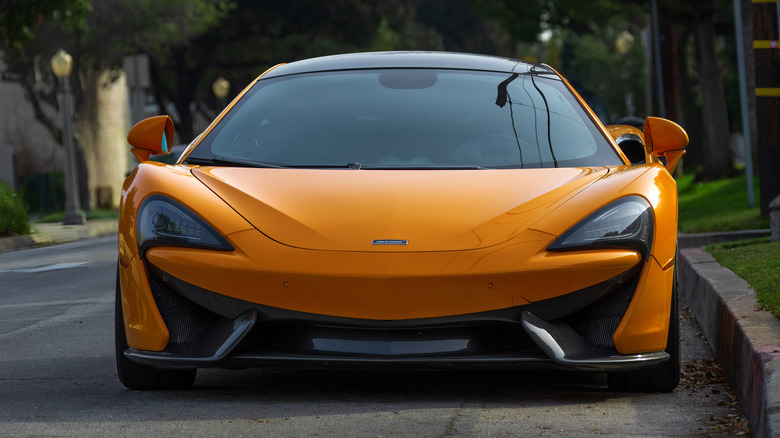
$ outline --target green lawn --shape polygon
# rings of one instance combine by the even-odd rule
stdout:
[[[747,281],[756,292],[758,302],[765,309],[773,313],[776,317],[780,318],[780,242],[770,242],[770,238],[762,238],[711,245],[706,248],[721,265],[729,269]]]
[[[703,183],[693,183],[694,175],[685,175],[677,179],[679,198],[679,231],[687,233],[693,233],[761,229],[769,229],[769,220],[760,216],[757,196],[755,206],[751,208],[748,203],[746,180],[745,176]],[[756,177],[754,186],[757,194],[758,188],[758,181]]]

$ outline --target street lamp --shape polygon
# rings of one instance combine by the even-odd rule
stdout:
[[[219,110],[223,109],[225,105],[225,99],[229,93],[230,85],[229,81],[222,77],[218,77],[212,85],[212,90],[217,99]]]
[[[59,106],[63,116],[62,139],[65,152],[65,167],[66,210],[63,216],[63,225],[70,225],[84,224],[85,220],[84,215],[81,211],[78,194],[77,173],[72,138],[72,126],[71,103],[69,85],[67,80],[70,75],[72,67],[72,57],[61,48],[51,59],[52,70],[57,78]]]

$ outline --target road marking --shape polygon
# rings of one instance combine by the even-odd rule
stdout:
[[[113,294],[109,294],[104,298],[98,298],[100,299],[93,298],[77,300],[69,300],[57,301],[41,302],[21,303],[0,305],[0,310],[19,308],[54,306],[68,305],[89,304],[113,304],[115,299]]]
[[[32,268],[16,269],[12,269],[0,270],[0,273],[35,273],[51,271],[56,270],[69,269],[88,266],[89,262],[76,262],[74,263],[62,263]]]
[[[108,302],[99,302],[90,304],[76,305],[67,309],[62,313],[56,316],[38,321],[30,325],[5,333],[0,334],[0,338],[4,338],[17,336],[35,331],[41,331],[59,325],[76,320],[80,320],[90,315],[97,313],[104,313],[113,306]]]

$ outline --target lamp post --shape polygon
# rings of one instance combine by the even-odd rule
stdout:
[[[77,171],[75,164],[75,157],[73,149],[71,103],[69,85],[67,80],[70,75],[72,66],[72,57],[61,48],[51,59],[52,70],[57,78],[59,104],[63,117],[62,136],[63,146],[65,150],[65,170],[66,209],[63,216],[63,225],[70,225],[84,224],[85,220],[84,215],[81,210],[78,196]]]
[[[212,90],[217,99],[218,106],[219,106],[218,110],[220,111],[224,108],[225,104],[225,99],[229,93],[230,85],[229,81],[222,77],[218,77],[212,85]]]

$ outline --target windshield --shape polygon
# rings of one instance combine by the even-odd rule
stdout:
[[[185,161],[195,164],[289,167],[400,168],[530,168],[621,165],[621,159],[559,78],[539,75],[450,70],[408,69],[381,69],[303,74],[260,80],[200,143]]]

